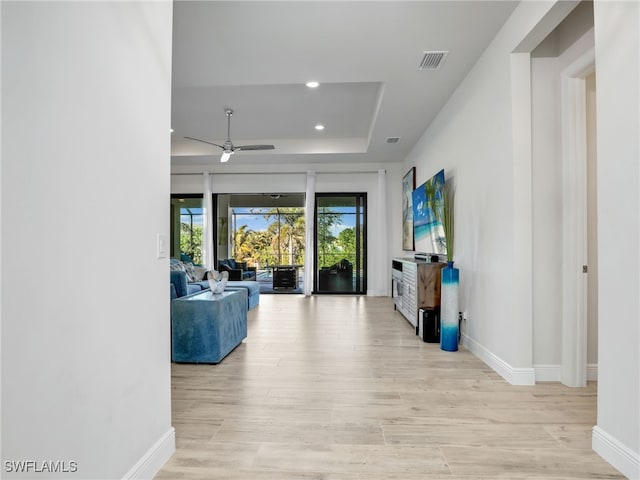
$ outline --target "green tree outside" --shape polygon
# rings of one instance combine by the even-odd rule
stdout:
[[[195,225],[191,229],[191,225],[187,223],[180,223],[180,251],[190,256],[193,260],[195,264],[202,264],[202,226]]]
[[[251,229],[245,224],[239,226],[234,233],[234,258],[239,261],[244,261],[250,265],[262,268],[268,265],[304,264],[305,250],[305,219],[301,208],[275,208],[266,211],[259,209],[250,210],[254,214],[260,214],[269,222],[265,230],[255,231]],[[317,236],[318,240],[318,268],[332,266],[344,258],[355,265],[355,252],[356,236],[354,227],[345,228],[339,232],[337,236],[333,233],[342,220],[343,214],[332,210],[328,207],[319,207],[318,212]]]

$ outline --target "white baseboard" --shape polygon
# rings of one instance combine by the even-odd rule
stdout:
[[[534,365],[535,377],[536,382],[561,382],[561,365]]]
[[[535,375],[535,380],[538,382],[561,382],[561,365],[534,365]],[[588,364],[586,368],[587,381],[598,381],[598,364]]]
[[[391,297],[391,293],[388,291],[376,290],[368,289],[366,293],[367,296],[378,297]]]
[[[494,370],[508,382],[513,385],[535,385],[536,375],[533,368],[517,368],[513,367],[480,344],[464,334],[462,334],[462,343],[468,350]]]
[[[151,480],[171,457],[175,451],[175,428],[171,427],[143,456],[125,475],[122,480],[140,480],[147,479]]]
[[[634,480],[640,479],[640,454],[633,451],[603,430],[596,425],[592,432],[592,448],[597,453],[605,460],[629,479]]]

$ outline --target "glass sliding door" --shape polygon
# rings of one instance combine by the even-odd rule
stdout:
[[[171,195],[170,218],[170,227],[171,231],[170,238],[171,257],[177,259],[194,263],[196,265],[202,265],[203,232],[204,220],[203,197],[197,194]]]
[[[315,235],[316,269],[314,276],[315,293],[333,293],[366,294],[366,193],[341,193],[337,194],[317,193],[316,198],[315,221]]]
[[[266,193],[262,194],[230,194],[228,204],[230,257],[237,261],[246,262],[248,266],[255,267],[261,293],[301,293],[304,287],[305,227],[304,194],[296,193]]]

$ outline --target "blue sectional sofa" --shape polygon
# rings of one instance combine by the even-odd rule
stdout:
[[[186,272],[179,270],[170,270],[170,286],[172,299],[180,298],[186,295],[190,295],[205,290],[209,289],[208,281],[192,282],[188,282]],[[257,281],[228,281],[226,290],[243,289],[247,290],[248,302],[248,311],[259,305],[260,289]]]
[[[171,313],[172,361],[179,363],[218,363],[247,337],[247,311],[259,305],[259,286],[257,281],[248,281],[228,282],[225,291],[220,294],[212,294],[207,281],[189,282],[186,271],[176,269],[170,271],[171,305]]]

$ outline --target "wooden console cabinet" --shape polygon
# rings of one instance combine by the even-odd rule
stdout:
[[[393,270],[392,277],[392,293],[394,300],[395,308],[402,313],[413,326],[417,326],[419,309],[426,308],[439,308],[441,300],[441,269],[445,267],[446,263],[433,263],[407,258],[394,258],[392,265]]]

